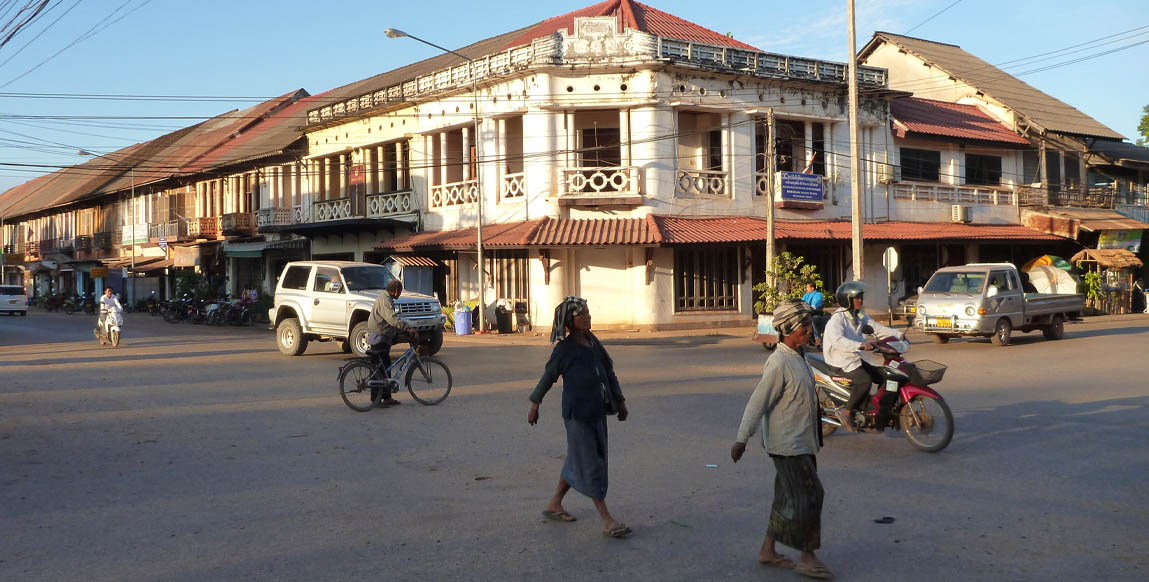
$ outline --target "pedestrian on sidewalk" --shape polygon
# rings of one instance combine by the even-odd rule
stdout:
[[[609,511],[605,501],[608,485],[608,468],[607,415],[617,415],[619,422],[628,418],[628,410],[613,368],[613,363],[602,344],[591,332],[591,315],[585,299],[568,296],[555,310],[551,341],[556,343],[542,377],[529,397],[531,404],[527,421],[532,426],[538,422],[540,405],[544,397],[561,375],[563,381],[562,415],[567,435],[567,454],[555,492],[542,514],[549,519],[565,522],[578,521],[562,505],[563,498],[571,488],[591,498],[603,524],[603,535],[619,539],[631,533],[631,528],[616,520]]]
[[[774,313],[773,324],[781,339],[776,350],[767,360],[762,375],[746,407],[731,454],[736,464],[744,454],[747,442],[761,424],[763,444],[775,466],[774,498],[764,541],[758,555],[759,563],[793,570],[808,577],[827,579],[834,575],[814,554],[820,548],[821,516],[824,492],[817,473],[815,456],[821,446],[820,413],[813,375],[801,352],[812,334],[811,307],[799,299],[790,299],[781,303]],[[775,550],[776,541],[802,552],[798,564]]]

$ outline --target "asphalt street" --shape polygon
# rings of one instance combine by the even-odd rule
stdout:
[[[172,325],[143,314],[129,314],[119,349],[102,348],[90,334],[94,317],[31,312],[27,318],[0,317],[0,580],[799,580],[798,574],[756,564],[772,493],[773,467],[754,440],[740,464],[731,464],[728,451],[767,352],[747,339],[749,329],[707,334],[603,333],[632,412],[628,422],[610,421],[610,507],[635,533],[626,540],[604,538],[590,501],[572,492],[565,507],[580,519],[574,523],[547,522],[539,514],[554,488],[565,450],[557,386],[544,403],[539,425],[527,425],[527,398],[551,350],[542,336],[448,338],[440,355],[454,372],[455,390],[443,404],[425,408],[401,393],[402,406],[356,414],[341,403],[334,377],[344,357],[333,343],[313,344],[301,358],[281,357],[268,330]],[[1005,349],[971,339],[938,346],[913,333],[910,359],[932,359],[951,366],[938,387],[957,417],[953,444],[936,455],[916,451],[899,435],[832,435],[817,460],[826,493],[820,555],[841,580],[1143,580],[1149,577],[1149,447],[1145,447],[1149,418],[1149,315],[1068,324],[1062,342],[1024,333]]]

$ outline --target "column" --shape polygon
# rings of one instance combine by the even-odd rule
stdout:
[[[566,140],[566,167],[574,167],[579,165],[578,155],[576,151],[578,146],[577,141],[577,131],[575,125],[576,120],[574,111],[566,111],[564,114],[564,121]]]
[[[404,142],[401,141],[394,144],[395,151],[394,157],[396,168],[396,189],[400,191],[410,188],[408,181],[408,177],[404,171],[408,164],[404,154]]]
[[[622,142],[620,149],[621,153],[621,166],[626,167],[632,165],[630,145],[631,139],[630,114],[629,109],[620,109],[619,116],[620,138]]]
[[[445,131],[439,134],[440,151],[436,161],[439,167],[440,173],[440,184],[448,184],[448,166],[447,162],[448,148],[448,132]]]
[[[502,177],[509,172],[509,165],[507,159],[507,126],[505,118],[500,118],[495,121],[495,136],[496,158],[498,161],[494,166],[493,178],[496,185],[497,199],[501,199],[503,192],[503,182]]]
[[[472,140],[472,130],[468,127],[463,127],[462,130],[462,180],[466,181],[471,179],[471,157],[470,152]]]
[[[348,197],[348,170],[350,159],[350,154],[339,154],[337,161],[337,170],[338,174],[337,178],[338,190],[337,190],[339,199]]]
[[[804,121],[804,147],[802,163],[803,163],[803,169],[810,165],[813,152],[813,143],[814,139],[813,132],[813,124],[809,121]]]
[[[383,191],[384,177],[383,150],[383,146],[373,146],[365,149],[366,158],[365,162],[366,164],[367,192],[370,194],[376,194]]]

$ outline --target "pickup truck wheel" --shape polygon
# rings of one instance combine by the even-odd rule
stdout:
[[[1064,336],[1064,321],[1061,315],[1054,315],[1050,324],[1050,325],[1043,329],[1043,336],[1049,340],[1061,340]]]
[[[443,343],[444,335],[443,329],[436,329],[419,335],[421,335],[420,345],[425,349],[427,355],[434,355],[440,351]]]
[[[1007,318],[1002,318],[996,323],[994,333],[991,337],[991,342],[997,346],[1005,346],[1009,345],[1012,331],[1012,326],[1010,322]]]
[[[350,336],[347,341],[350,345],[351,353],[358,357],[366,357],[366,353],[370,346],[368,339],[370,335],[366,320],[356,324],[352,329]]]
[[[298,319],[294,318],[288,318],[281,321],[277,327],[277,345],[280,352],[285,355],[290,356],[297,356],[303,354],[306,348],[307,341],[304,337]]]
[[[934,343],[939,344],[945,344],[950,340],[949,336],[942,334],[931,334]]]

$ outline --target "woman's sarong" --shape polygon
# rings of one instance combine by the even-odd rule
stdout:
[[[782,456],[771,455],[776,469],[773,504],[771,510],[767,534],[778,542],[801,551],[814,551],[820,547],[820,534],[821,514],[824,492],[816,472],[816,461],[814,455]]]
[[[597,420],[587,421],[564,419],[567,436],[567,455],[560,476],[577,491],[593,499],[605,499],[608,485],[607,470],[607,421],[605,416],[600,416]]]

